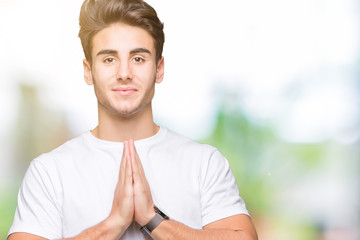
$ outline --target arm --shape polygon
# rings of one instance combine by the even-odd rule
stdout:
[[[99,240],[100,239],[117,239],[123,234],[126,229],[120,229],[120,231],[116,231],[113,225],[113,222],[107,219],[97,225],[86,230],[77,236],[72,238],[68,238],[68,240],[80,240],[85,239],[90,240],[95,239]],[[8,238],[8,240],[23,240],[25,239],[30,240],[46,240],[46,238],[27,233],[23,233],[18,232],[11,234]]]
[[[207,225],[201,230],[196,230],[188,227],[180,223],[173,220],[165,220],[152,232],[152,236],[157,240],[177,239],[178,240],[187,239],[200,240],[204,239],[209,240],[230,240],[234,239],[239,240],[258,240],[257,236],[256,231],[250,219],[247,215],[237,215],[216,221]]]
[[[130,161],[129,142],[124,142],[124,149],[119,174],[118,182],[115,191],[113,205],[109,217],[100,223],[90,228],[85,230],[77,236],[67,239],[76,240],[80,240],[85,239],[89,240],[110,239],[117,239],[121,237],[133,220],[134,212],[133,191],[132,182],[133,184],[131,159]],[[25,239],[32,240],[44,240],[45,238],[27,233],[17,232],[12,234],[8,238],[8,240],[21,240]]]

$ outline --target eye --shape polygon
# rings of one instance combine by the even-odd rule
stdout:
[[[103,61],[106,63],[111,63],[115,62],[115,59],[110,57],[107,58]]]
[[[144,59],[139,57],[135,57],[134,59],[133,57],[133,61],[137,63],[141,63],[145,60]]]

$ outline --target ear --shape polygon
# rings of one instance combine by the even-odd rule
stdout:
[[[93,84],[93,80],[92,76],[90,63],[85,59],[83,60],[84,74],[84,78],[85,82],[89,85],[92,85]]]
[[[164,75],[164,57],[162,56],[160,60],[159,60],[157,65],[156,80],[155,82],[157,83],[161,83],[163,81]]]

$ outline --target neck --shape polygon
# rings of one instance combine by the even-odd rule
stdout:
[[[110,113],[99,106],[99,124],[95,129],[91,131],[94,136],[100,139],[110,141],[119,142],[123,142],[126,140],[138,140],[148,138],[156,134],[160,128],[153,121],[152,109],[151,104],[146,108],[130,116],[122,116],[112,113]]]

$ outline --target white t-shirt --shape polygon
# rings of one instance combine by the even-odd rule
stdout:
[[[18,197],[18,204],[9,234],[16,232],[25,232],[51,239],[66,238],[76,236],[84,230],[97,224],[106,218],[110,213],[123,150],[123,143],[106,141],[96,138],[89,131],[67,142],[49,153],[43,154],[32,161],[24,178]],[[235,179],[229,167],[228,162],[216,148],[208,145],[196,143],[165,128],[161,127],[158,133],[152,137],[134,142],[143,165],[155,205],[171,218],[193,228],[200,229],[205,225],[214,221],[237,214],[248,214],[244,202],[240,197]],[[133,222],[121,239],[128,240],[145,239],[142,235],[137,224]]]

